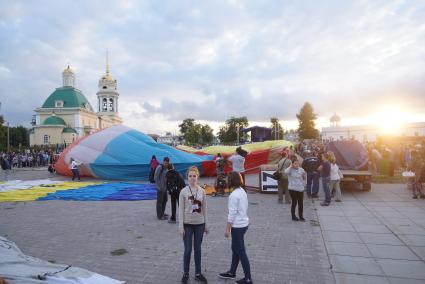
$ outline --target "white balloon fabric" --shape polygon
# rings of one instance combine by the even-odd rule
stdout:
[[[41,283],[56,284],[122,284],[126,282],[117,280],[80,268],[67,265],[56,264],[26,255],[17,247],[15,243],[5,238],[0,236],[0,276],[5,279],[7,283],[24,284]]]

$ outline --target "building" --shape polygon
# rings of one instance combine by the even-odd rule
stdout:
[[[70,144],[75,140],[103,128],[122,123],[122,119],[119,117],[118,106],[119,93],[117,91],[117,81],[110,76],[108,59],[107,58],[106,69],[106,74],[100,78],[98,85],[99,89],[97,93],[98,103],[97,111],[95,111],[81,90],[75,88],[75,73],[69,66],[62,72],[63,82],[63,86],[56,89],[45,101],[41,107],[36,109],[32,123],[33,127],[30,131],[30,146],[43,145]]]
[[[388,136],[382,129],[375,125],[364,125],[342,126],[339,125],[341,118],[335,114],[331,117],[330,121],[331,127],[323,127],[321,132],[322,140],[344,140],[353,139],[357,140],[361,142],[372,142],[376,141],[379,137]],[[399,131],[396,133],[394,133],[390,136],[405,137],[425,137],[425,122],[416,122],[412,123],[407,123],[401,126]]]
[[[177,136],[178,135],[173,135],[169,133],[168,133],[164,136],[158,136],[156,140],[158,143],[165,144],[172,146],[180,145],[181,143],[181,137]]]

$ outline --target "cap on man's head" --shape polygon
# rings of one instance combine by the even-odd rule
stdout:
[[[165,162],[169,162],[170,161],[169,157],[164,157],[163,161]]]

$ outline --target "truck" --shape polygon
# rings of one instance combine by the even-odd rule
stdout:
[[[372,174],[369,169],[369,161],[367,149],[357,140],[345,140],[341,141],[332,141],[327,144],[324,151],[332,151],[335,155],[337,163],[343,175],[341,182],[342,189],[349,184],[356,183],[364,191],[371,191],[371,186]]]

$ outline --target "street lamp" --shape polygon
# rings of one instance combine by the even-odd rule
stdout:
[[[239,145],[239,134],[240,124],[238,124],[240,123],[236,124],[237,132],[237,145]]]
[[[8,121],[7,124],[7,151],[9,154],[10,150],[10,133],[9,128],[10,130],[9,123]]]

